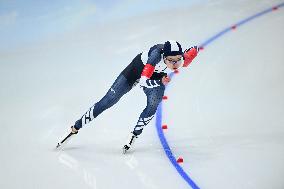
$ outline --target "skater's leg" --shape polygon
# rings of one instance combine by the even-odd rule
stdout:
[[[143,130],[143,129],[152,119],[153,118],[159,104],[162,100],[163,94],[164,96],[165,87],[166,86],[162,85],[161,86],[153,88],[144,88],[144,93],[146,94],[147,98],[147,105],[146,107],[141,114],[137,123],[137,124],[134,129],[133,134],[137,135],[136,136],[141,134]]]
[[[159,104],[162,100],[162,98],[164,94],[165,86],[163,85],[158,87],[152,88],[144,88],[144,91],[147,97],[147,105],[146,107],[141,114],[138,121],[136,126],[135,127],[133,133],[132,131],[126,143],[123,148],[123,153],[126,153],[130,148],[133,144],[136,138],[142,133],[143,129],[151,120],[153,118]]]
[[[101,100],[93,105],[80,119],[76,121],[75,126],[74,124],[75,129],[79,130],[81,128],[86,124],[93,120],[95,118],[105,110],[117,103],[122,96],[131,90],[132,86],[129,86],[129,84],[127,80],[123,75],[119,75],[118,77],[106,94]]]

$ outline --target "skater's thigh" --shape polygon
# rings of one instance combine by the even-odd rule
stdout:
[[[158,103],[162,100],[163,94],[164,96],[165,87],[166,86],[162,85],[161,86],[153,88],[144,88],[144,93],[146,94],[147,98],[147,104],[160,104]]]
[[[165,87],[164,85],[160,85],[162,86],[151,88],[144,88],[143,90],[146,95],[149,99],[149,97],[155,97],[153,98],[157,97],[155,98],[162,97],[164,95]]]
[[[106,94],[98,103],[100,105],[107,106],[109,107],[113,105],[119,101],[122,96],[131,90],[131,88],[128,83],[127,79],[123,75],[119,75]]]
[[[115,95],[121,96],[125,94],[130,91],[132,87],[129,84],[125,76],[121,74],[122,75],[119,75],[109,90],[109,92],[111,92]]]

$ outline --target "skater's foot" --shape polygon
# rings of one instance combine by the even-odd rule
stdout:
[[[78,132],[78,130],[73,126],[71,126],[71,133],[73,134],[77,134]]]
[[[68,135],[64,135],[66,136],[60,141],[62,142],[57,143],[56,149],[57,148],[58,149],[60,147],[69,140],[70,140],[70,139],[73,135],[78,134],[78,130],[73,126],[71,126],[71,131]]]
[[[128,150],[129,152],[129,150],[134,143],[135,139],[139,137],[132,132],[130,133],[132,134],[130,134],[128,139],[126,143],[123,147],[123,154],[125,154]]]

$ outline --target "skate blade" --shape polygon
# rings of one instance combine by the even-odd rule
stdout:
[[[122,149],[123,150],[122,153],[125,154],[126,154],[129,149],[130,148],[127,149],[125,145]]]
[[[70,140],[74,134],[75,133],[70,132],[65,138],[58,143],[57,144],[55,149],[60,150],[58,149],[63,149],[61,148],[69,142],[67,141],[71,141]]]
[[[64,145],[60,143],[57,143],[56,147],[55,148],[56,150],[61,149],[61,147]]]
[[[121,149],[124,151],[121,153],[126,154],[127,150],[125,148]]]

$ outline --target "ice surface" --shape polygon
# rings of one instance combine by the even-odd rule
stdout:
[[[247,17],[282,2],[278,0],[266,1],[243,1],[210,0],[191,3],[179,1],[175,5],[158,2],[148,12],[141,1],[130,2],[126,1],[111,6],[98,4],[98,17],[106,20],[93,22],[85,16],[91,14],[90,10],[75,14],[66,2],[64,17],[58,22],[58,12],[40,17],[41,24],[34,29],[27,19],[33,19],[20,12],[1,16],[6,12],[1,9],[0,19],[2,36],[8,35],[7,31],[27,24],[23,30],[29,35],[15,36],[22,43],[8,44],[7,39],[2,39],[0,55],[0,86],[1,112],[0,123],[1,127],[0,142],[1,151],[0,160],[0,188],[61,188],[93,188],[97,189],[120,188],[155,189],[190,188],[172,166],[165,155],[156,133],[154,121],[148,125],[130,153],[126,155],[122,155],[122,146],[144,107],[146,99],[139,86],[124,96],[118,104],[104,113],[88,125],[61,151],[54,150],[58,140],[69,128],[89,107],[103,96],[117,76],[136,54],[154,44],[170,39],[179,40],[184,47],[199,44],[223,29]],[[188,69],[183,69],[176,75],[166,91],[168,97],[163,106],[163,121],[169,127],[165,133],[174,154],[184,158],[182,166],[200,188],[237,189],[284,189],[284,159],[284,68],[283,64],[284,56],[284,9],[282,8],[254,20],[227,34],[206,47]],[[33,33],[40,32],[39,28],[49,34],[41,34],[36,42],[32,40]],[[118,16],[120,8],[127,12],[127,7],[132,10]],[[76,25],[71,27],[72,22],[65,22],[71,17]],[[60,28],[63,23],[71,25]],[[103,9],[107,17],[102,16]],[[21,29],[14,33],[21,33]]]

